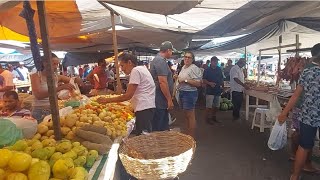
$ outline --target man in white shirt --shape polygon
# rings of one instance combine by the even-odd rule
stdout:
[[[151,132],[152,130],[151,120],[153,119],[155,111],[155,95],[156,87],[153,79],[148,69],[144,66],[137,66],[138,62],[136,56],[130,53],[124,53],[119,56],[120,66],[122,70],[126,75],[130,75],[129,82],[127,90],[125,94],[114,98],[99,98],[97,102],[102,103],[121,102],[131,100],[132,105],[135,113],[136,119],[136,134],[139,135],[143,132]]]
[[[9,91],[13,90],[14,86],[13,79],[13,75],[10,71],[3,69],[2,65],[0,63],[0,99],[2,99],[3,95],[6,91]]]
[[[19,67],[16,68],[16,71],[19,71],[22,76],[20,76],[21,79],[19,80],[24,81],[29,81],[29,70],[25,67],[24,66],[24,62],[19,62]]]
[[[245,89],[249,89],[247,85],[244,84],[244,74],[242,69],[246,64],[246,60],[243,58],[242,58],[231,68],[230,73],[230,86],[232,94],[233,112],[233,118],[234,120],[238,120],[240,117],[240,111],[243,100],[243,93]]]

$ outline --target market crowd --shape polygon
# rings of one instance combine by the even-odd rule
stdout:
[[[249,89],[245,82],[245,74],[243,69],[247,61],[242,57],[234,64],[230,59],[225,66],[215,55],[204,63],[195,61],[195,55],[190,51],[183,52],[183,59],[179,64],[177,69],[173,69],[170,60],[175,50],[171,42],[166,41],[161,44],[159,53],[155,57],[148,65],[141,65],[134,54],[127,52],[123,53],[118,57],[121,70],[128,78],[125,93],[119,96],[110,98],[101,97],[96,101],[103,103],[121,102],[130,100],[136,117],[135,134],[138,135],[154,131],[164,131],[169,130],[169,113],[174,108],[175,100],[185,116],[186,129],[185,133],[195,138],[196,124],[195,110],[198,99],[205,98],[206,116],[206,122],[210,125],[221,122],[217,116],[225,81],[230,81],[230,92],[233,105],[233,121],[240,120],[240,112],[243,101],[244,92]],[[316,44],[311,51],[312,57],[310,63],[306,65],[293,95],[279,117],[279,122],[282,123],[287,120],[288,113],[293,110],[292,116],[294,132],[292,144],[293,150],[291,159],[295,161],[291,180],[298,180],[301,171],[315,172],[319,171],[312,166],[310,159],[316,133],[320,126],[320,66],[320,44]],[[51,114],[47,81],[47,59],[42,59],[43,65],[41,70],[32,73],[21,63],[16,67],[9,65],[5,68],[0,64],[0,96],[2,104],[0,115],[7,117],[22,117],[26,120],[30,120],[30,124],[36,124],[42,121],[45,116]],[[59,99],[65,98],[62,92],[75,90],[75,86],[79,87],[81,93],[95,95],[108,94],[115,90],[115,66],[102,59],[93,67],[86,65],[76,67],[72,66],[66,69],[61,69],[59,74],[56,70],[54,76]],[[33,95],[31,112],[21,107],[19,97],[15,90],[16,81],[30,81]],[[54,70],[59,69],[59,58],[53,53],[51,60]],[[25,129],[24,133],[27,138],[30,133],[30,129]],[[20,89],[19,92],[28,92],[28,89]]]

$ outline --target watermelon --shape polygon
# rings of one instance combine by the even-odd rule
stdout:
[[[231,110],[233,109],[233,105],[230,101],[230,103],[228,103],[228,109]]]
[[[229,107],[227,103],[223,103],[220,105],[220,109],[223,111],[225,111],[229,109]]]
[[[225,103],[229,101],[227,98],[223,98],[221,99],[223,104],[224,103]]]

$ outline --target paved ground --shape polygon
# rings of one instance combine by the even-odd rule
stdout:
[[[250,127],[249,122],[244,121],[234,122],[231,121],[231,112],[219,112],[218,117],[223,123],[219,125],[210,126],[205,123],[204,113],[206,112],[202,109],[197,109],[196,114],[198,124],[197,133],[197,147],[195,155],[191,165],[184,174],[180,175],[180,180],[288,180],[292,163],[288,161],[288,150],[286,149],[276,151],[272,151],[267,147],[267,143],[269,132],[261,133],[257,129],[251,130]],[[182,112],[175,112],[178,119],[174,124],[174,127],[182,127],[184,123]],[[320,180],[320,175],[309,175],[303,174],[303,180]]]

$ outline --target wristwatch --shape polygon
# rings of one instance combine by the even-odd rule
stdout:
[[[185,83],[189,82],[187,81],[189,80],[184,80]]]

